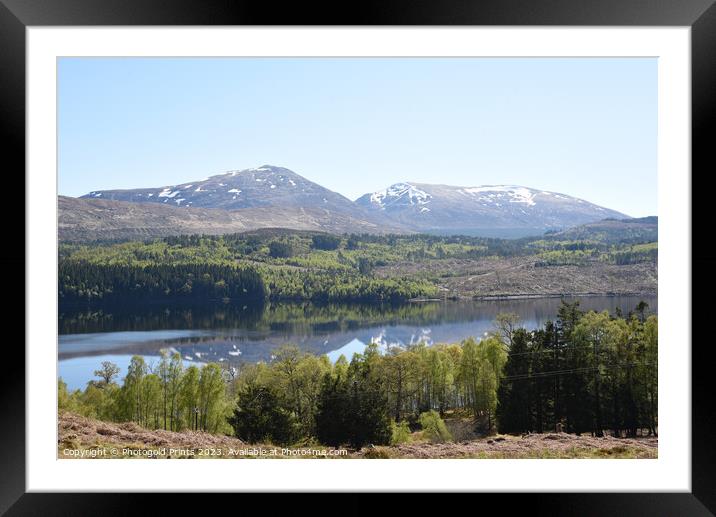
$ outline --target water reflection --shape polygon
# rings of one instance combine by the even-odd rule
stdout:
[[[62,311],[59,321],[59,372],[71,389],[84,387],[102,360],[112,360],[120,366],[123,376],[130,356],[135,354],[157,359],[161,349],[177,350],[186,363],[212,361],[229,364],[270,360],[271,352],[283,344],[292,343],[310,353],[326,354],[334,361],[343,353],[349,360],[354,353],[362,351],[367,343],[376,342],[383,348],[389,345],[407,345],[423,342],[429,345],[444,342],[457,342],[470,336],[479,337],[492,330],[495,315],[510,311],[519,315],[525,328],[536,328],[556,316],[560,303],[558,298],[499,301],[424,302],[397,306],[284,304],[255,308],[219,304],[194,307],[163,305],[131,309],[116,307],[111,309]],[[633,309],[642,299],[648,303],[650,312],[657,312],[656,297],[585,297],[580,300],[583,310],[609,310],[612,314],[619,308],[625,313]]]

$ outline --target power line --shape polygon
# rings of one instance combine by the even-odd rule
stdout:
[[[606,365],[594,366],[544,372],[533,372],[502,377],[501,380],[511,381],[512,380],[519,380],[531,378],[542,378],[562,375],[567,374],[580,373],[598,370],[599,369],[607,369],[620,368],[632,366],[654,366],[656,363],[638,362],[631,363],[626,363]]]
[[[589,349],[593,348],[593,345],[584,345],[582,346],[571,346],[560,348],[549,349],[541,350],[536,350],[524,352],[507,353],[507,356],[514,356],[531,354],[546,353],[557,353],[572,350]]]

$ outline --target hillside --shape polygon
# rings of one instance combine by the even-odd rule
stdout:
[[[573,295],[656,295],[658,288],[658,217],[647,217],[638,219],[609,219],[581,225],[558,232],[547,232],[543,237],[527,238],[510,241],[498,241],[512,246],[510,252],[469,257],[445,257],[443,261],[410,260],[398,261],[376,268],[375,274],[384,278],[431,278],[443,296],[454,297],[492,298]]]
[[[72,413],[60,412],[58,424],[58,458],[90,458],[108,459],[157,457],[162,458],[198,458],[203,457],[237,459],[257,457],[270,458],[362,458],[366,459],[401,458],[420,458],[424,459],[453,458],[657,458],[658,438],[623,438],[580,436],[563,433],[529,434],[522,436],[503,435],[487,438],[466,437],[461,442],[431,443],[420,439],[419,433],[415,433],[415,442],[392,446],[367,446],[357,450],[343,449],[340,453],[334,448],[321,446],[284,448],[267,444],[248,444],[236,438],[202,432],[189,431],[177,432],[145,429],[133,423],[111,423],[88,418]],[[318,450],[327,454],[316,454]]]
[[[441,297],[486,299],[493,298],[517,298],[550,296],[639,295],[656,295],[658,288],[658,270],[656,262],[644,260],[638,263],[621,265],[608,263],[602,260],[586,260],[580,264],[540,265],[539,256],[530,255],[518,257],[498,257],[467,259],[448,259],[440,261],[406,261],[376,268],[376,275],[383,278],[430,278],[438,287]]]
[[[267,296],[271,301],[304,300],[327,302],[405,301],[416,298],[476,298],[581,295],[656,295],[658,286],[658,242],[609,245],[597,242],[541,239],[502,240],[477,237],[444,237],[418,234],[406,235],[337,235],[266,229],[229,235],[168,237],[142,242],[109,243],[90,245],[64,243],[60,247],[60,301],[97,302],[120,296],[136,298],[141,294],[133,291],[137,279],[167,293],[167,297],[191,300],[228,296],[227,292],[241,288],[234,280],[211,286],[199,278],[185,277],[195,270],[209,277],[224,275],[221,268],[237,266],[256,270],[269,290]],[[152,267],[156,278],[149,283],[147,267]]]
[[[199,234],[216,235],[242,232],[264,228],[281,228],[341,233],[352,231],[370,233],[380,233],[392,231],[408,231],[397,226],[385,225],[354,217],[347,213],[330,212],[322,207],[293,207],[289,206],[257,207],[231,211],[222,209],[182,207],[153,203],[138,203],[97,198],[75,198],[58,196],[58,234],[61,241],[121,240],[150,238],[189,234]]]
[[[652,216],[643,218],[621,219],[614,219],[610,218],[581,225],[557,232],[551,232],[544,237],[551,240],[576,240],[597,242],[605,244],[619,244],[656,242],[658,238],[658,217]]]

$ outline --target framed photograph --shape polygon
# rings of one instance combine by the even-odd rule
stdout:
[[[713,448],[709,446],[708,347],[694,345],[693,322],[705,317],[708,304],[692,303],[692,275],[714,263],[711,255],[692,255],[693,223],[692,208],[710,206],[692,190],[693,172],[712,164],[706,135],[714,116],[716,7],[705,0],[660,5],[563,2],[537,12],[525,1],[504,7],[450,2],[429,7],[398,3],[351,19],[306,11],[273,13],[245,4],[160,9],[77,0],[51,4],[5,0],[0,8],[3,69],[2,103],[10,150],[25,170],[26,258],[25,357],[8,368],[6,452],[1,508],[12,514],[95,513],[103,502],[88,497],[57,500],[57,492],[530,492],[545,512],[599,513],[618,504],[626,511],[709,515],[714,507]]]

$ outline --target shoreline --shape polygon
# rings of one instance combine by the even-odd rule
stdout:
[[[527,299],[566,298],[605,297],[657,297],[659,293],[633,292],[621,292],[617,293],[611,292],[583,292],[579,293],[551,293],[537,294],[529,293],[511,294],[489,295],[474,295],[472,296],[460,295],[442,298],[416,298],[408,300],[409,303],[440,302],[461,301],[494,301],[517,300]]]

